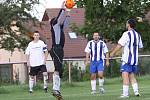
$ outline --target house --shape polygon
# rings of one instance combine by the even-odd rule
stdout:
[[[27,78],[28,75],[26,74],[28,73],[27,68],[25,65],[27,65],[23,62],[25,62],[25,58],[24,51],[20,50],[19,50],[16,48],[15,47],[13,52],[5,50],[6,49],[0,49],[0,83],[1,81],[6,82],[16,82],[20,81],[22,83],[26,82],[24,81],[27,80],[28,76]],[[12,31],[15,31],[20,29],[16,26],[15,27],[16,21],[12,21],[11,25],[12,23],[13,25],[11,27]],[[21,34],[18,30],[16,33],[17,34],[19,34],[17,35]],[[19,64],[17,63],[20,62]]]
[[[64,48],[64,58],[83,58],[85,57],[84,50],[85,46],[87,42],[87,39],[84,38],[80,36],[75,37],[71,37],[69,33],[72,33],[73,34],[71,29],[66,29],[65,32],[65,38],[66,40]],[[57,16],[60,9],[54,8],[56,9],[46,9],[44,15],[42,19],[42,22],[44,22],[46,27],[45,26],[44,32],[45,30],[44,34],[47,40],[48,47],[50,50],[51,46],[51,35],[49,23],[49,19],[53,19],[52,18]],[[84,24],[85,19],[84,12],[85,12],[84,8],[75,8],[73,9],[72,9],[70,13],[71,17],[70,24],[74,24],[79,27],[82,27]]]
[[[0,50],[0,81],[6,79],[6,81],[9,80],[24,83],[28,78],[28,69],[25,62],[26,62],[24,51],[19,51],[16,47],[14,52],[10,52],[3,49]],[[83,69],[85,68],[84,62],[85,56],[84,49],[87,43],[87,39],[86,39],[83,37],[76,34],[71,28],[67,28],[65,31],[65,37],[64,56],[65,61],[70,59],[70,61],[68,61],[73,63],[73,65],[77,65],[76,64]],[[41,39],[45,41],[48,46],[48,50],[50,50],[52,45],[51,40],[52,42],[50,27],[49,22],[50,18],[51,20],[55,15],[56,17],[60,9],[56,8],[54,9],[46,9],[41,22],[37,22],[33,23],[34,22],[30,21],[27,23],[25,23],[25,25],[29,30],[30,28],[31,33],[28,33],[29,38],[35,30],[40,32]],[[85,14],[85,9],[83,8],[73,8],[70,13],[71,17],[70,24],[76,25],[78,27],[82,27],[84,24],[85,17],[84,12]],[[47,63],[46,62],[47,66],[48,72],[53,72],[54,70],[54,66],[51,58],[50,55],[49,55]],[[12,29],[15,29],[16,31],[17,27],[15,26],[14,25]],[[112,47],[112,46],[109,42],[108,44],[109,46],[107,47]],[[13,63],[7,63],[9,62],[15,62]],[[16,62],[20,62],[21,63],[16,63]],[[19,32],[18,34],[20,34]]]
[[[28,78],[28,69],[25,62],[26,61],[24,51],[19,51],[16,47],[14,52],[10,52],[6,50],[2,49],[0,51],[0,80],[13,81],[11,80],[16,81],[22,83],[26,82],[26,81]],[[84,49],[88,40],[81,36],[77,36],[76,33],[72,32],[70,28],[69,28],[65,30],[65,36],[66,40],[64,48],[64,58],[66,59],[70,59],[75,60],[73,59],[77,59],[80,61],[73,62],[74,64],[78,63],[79,66],[84,66],[84,64],[83,60],[85,57]],[[30,21],[27,23],[25,23],[26,27],[30,29],[31,31],[32,32],[36,30],[40,32],[41,39],[45,41],[48,46],[48,50],[50,50],[52,44],[51,43],[51,35],[49,23],[49,19],[50,19],[58,14],[59,10],[60,9],[46,9],[45,14],[44,12],[43,18],[41,22],[37,22],[34,24]],[[73,8],[71,12],[71,23],[77,25],[75,26],[82,27],[84,24],[84,18],[85,20],[84,14],[85,10],[82,8]],[[53,62],[51,60],[50,54],[48,58],[49,61],[47,62],[48,70],[49,72],[53,72],[54,68]],[[15,26],[14,26],[11,28],[16,30],[19,28]],[[33,33],[29,33],[30,36]],[[19,64],[15,62],[20,62]],[[13,62],[14,63],[9,63],[9,62]],[[19,32],[18,34],[20,34]]]
[[[85,39],[85,38],[81,36],[77,36],[76,33],[71,30],[71,28],[67,28],[66,30],[65,28],[65,38],[64,55],[64,59],[70,59],[75,60],[73,59],[77,59],[80,61],[76,61],[72,62],[75,64],[78,63],[78,67],[79,66],[84,69],[85,65],[84,66],[84,61],[83,61],[85,57],[84,49],[87,43],[87,39]],[[46,41],[45,41],[48,46],[48,50],[50,50],[52,45],[51,43],[52,39],[51,36],[50,25],[49,20],[58,15],[60,9],[56,8],[52,9],[46,9],[42,19],[40,27],[35,30],[37,30],[41,33],[41,37],[46,39]],[[75,8],[70,11],[71,18],[70,21],[70,25],[73,24],[77,26],[78,27],[82,27],[84,25],[85,17],[84,12],[85,14],[85,9],[83,8]],[[50,64],[49,66],[51,66]],[[52,66],[51,68],[53,68]]]

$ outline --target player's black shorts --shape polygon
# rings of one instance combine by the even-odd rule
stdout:
[[[38,75],[39,72],[43,72],[41,73],[46,72],[47,72],[46,65],[41,65],[39,66],[35,66],[30,68],[30,70],[29,75],[33,76]]]

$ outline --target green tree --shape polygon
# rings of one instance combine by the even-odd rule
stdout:
[[[34,20],[36,19],[31,16],[30,12],[33,8],[34,5],[39,3],[39,0],[2,0],[4,1],[0,1],[0,48],[3,48],[7,50],[13,51],[14,49],[15,48],[24,49],[26,45],[29,40],[27,37],[26,32],[27,34],[27,29],[23,26],[26,21],[30,20]],[[19,30],[16,30],[22,33],[20,34],[16,34],[16,31],[12,30],[11,27],[12,26],[14,25],[13,21],[16,21],[16,26],[19,27]]]
[[[88,36],[88,39],[91,39],[92,32],[96,31],[101,32],[104,37],[114,42],[118,41],[118,40],[121,36],[123,31],[125,31],[125,24],[128,19],[131,18],[138,20],[137,17],[141,17],[144,18],[146,13],[149,11],[150,5],[150,1],[148,0],[76,0],[77,4],[77,7],[84,7],[85,9],[85,14],[86,18],[85,25],[82,29],[78,29],[78,32],[85,36],[89,35]],[[145,19],[143,22],[138,22],[137,25],[137,31],[140,32],[143,38],[144,45],[145,49],[150,50],[150,44],[148,40],[150,39],[150,35],[146,35],[149,34],[150,34],[150,26]],[[144,29],[146,30],[143,30]]]

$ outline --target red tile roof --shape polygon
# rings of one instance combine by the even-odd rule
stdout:
[[[71,19],[71,23],[75,23],[76,25],[80,26],[84,25],[85,17],[85,9],[83,8],[74,8],[70,11]],[[51,8],[53,9],[46,9],[42,19],[42,21],[48,21],[49,19],[53,19],[52,18],[57,16],[60,9],[56,8]]]
[[[64,58],[84,58],[85,56],[84,49],[87,43],[87,39],[83,38],[85,37],[79,36],[77,36],[79,37],[75,39],[71,39],[69,36],[67,31],[71,31],[71,29],[67,29],[66,31],[65,29],[65,39],[64,54]],[[41,33],[41,37],[45,39],[46,39],[46,43],[48,44],[48,49],[50,50],[52,44],[51,41],[52,41],[51,38],[51,34],[49,22],[49,19],[54,18],[52,17],[57,16],[60,9],[56,8],[57,9],[46,9],[46,10],[43,16],[42,22],[40,23],[41,25],[40,27],[36,27],[35,31],[36,30],[37,30]],[[84,8],[75,8],[73,9],[72,9],[70,13],[71,17],[70,23],[74,23],[75,24],[79,27],[84,25],[85,18],[84,13],[85,12]]]
[[[51,31],[50,30],[49,19],[53,18],[55,15],[56,17],[60,9],[56,8],[58,9],[46,9],[46,10],[43,16],[42,22],[36,22],[35,26],[33,23],[34,22],[29,21],[28,25],[26,25],[31,31],[35,31],[36,30],[40,32],[41,39],[45,41],[47,43],[49,51],[52,45]],[[64,58],[84,58],[85,56],[84,49],[87,43],[87,39],[81,36],[77,36],[79,37],[75,39],[71,39],[69,36],[67,31],[71,31],[70,29],[68,30],[69,29],[65,30],[65,39],[64,54]],[[85,10],[82,8],[75,8],[71,11],[70,16],[71,14],[71,20],[70,22],[75,24],[79,27],[84,25],[85,16],[84,15]],[[113,47],[114,48],[115,45],[110,42],[106,42],[107,46],[109,49],[110,51]]]

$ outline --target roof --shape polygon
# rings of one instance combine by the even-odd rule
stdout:
[[[74,8],[70,11],[71,19],[71,23],[75,23],[76,25],[80,26],[84,25],[85,17],[85,9],[83,8]],[[42,21],[48,21],[49,19],[53,19],[52,18],[57,16],[59,12],[60,9],[58,8],[50,8],[46,9],[42,19]]]
[[[71,32],[71,29],[66,29],[65,32],[65,37],[64,54],[64,58],[84,58],[85,56],[84,50],[87,43],[87,39],[81,36],[76,37],[78,38],[72,39],[70,38],[68,34],[68,32]],[[57,15],[60,9],[59,8],[55,8],[53,9],[46,9],[41,22],[35,27],[29,26],[32,27],[34,31],[35,30],[39,31],[41,35],[41,38],[45,39],[46,44],[47,43],[49,51],[51,49],[52,43],[51,33],[50,29],[49,20],[50,19]],[[73,8],[70,13],[71,16],[70,23],[74,24],[79,27],[83,26],[84,24],[85,19],[84,12],[85,12],[84,8]]]
[[[49,19],[53,18],[55,15],[56,17],[60,9],[58,8],[54,8],[56,9],[46,9],[41,22],[37,22],[34,24],[30,21],[27,25],[27,27],[31,29],[33,31],[37,30],[38,31],[40,32],[40,37],[41,35],[42,40],[44,40],[48,46],[48,50],[50,50],[52,45],[51,31],[50,30]],[[85,38],[81,36],[78,36],[78,38],[71,39],[69,36],[68,31],[72,32],[71,31],[71,29],[67,29],[66,31],[65,29],[65,37],[64,54],[64,58],[85,58],[85,55],[84,50],[88,40]],[[74,23],[76,26],[81,27],[84,25],[85,16],[84,13],[85,12],[84,8],[73,8],[71,12],[70,11],[71,19],[70,23]],[[108,42],[106,43],[109,50],[112,50],[115,46],[116,45],[110,42]]]

